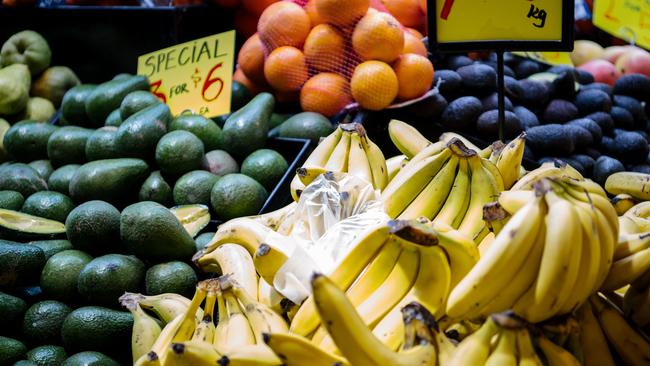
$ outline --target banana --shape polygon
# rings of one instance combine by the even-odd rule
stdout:
[[[159,366],[161,365],[160,360],[158,356],[155,352],[150,352],[140,357],[134,364],[134,366]]]
[[[344,130],[341,138],[332,153],[323,167],[327,170],[334,172],[348,172],[348,157],[350,149],[351,133]]]
[[[450,149],[446,149],[438,154],[425,158],[420,161],[411,161],[402,169],[383,191],[381,197],[386,213],[392,218],[397,217],[418,195],[451,157],[452,153]]]
[[[324,351],[305,338],[289,333],[278,334],[274,333],[264,334],[264,342],[276,353],[286,366],[301,366],[305,365],[316,366],[330,366],[335,365],[348,366],[350,365],[347,360],[337,355]]]
[[[504,185],[505,189],[509,189],[518,180],[520,171],[521,164],[523,159],[526,135],[524,132],[504,146],[500,153],[496,162],[496,165],[503,178]]]
[[[578,180],[585,179],[569,165],[556,159],[555,161],[542,164],[540,167],[530,172],[516,182],[510,189],[511,191],[524,190],[530,190],[533,188],[534,184],[544,178],[572,178]]]
[[[529,331],[526,329],[521,329],[516,331],[517,333],[516,335],[517,349],[519,357],[518,366],[542,366],[543,364],[539,358],[533,346]]]
[[[247,293],[245,289],[234,282],[232,284],[232,290],[237,298],[243,306],[244,312],[249,322],[257,343],[259,344],[263,343],[263,333],[288,333],[288,325],[281,316],[266,306],[260,303]]]
[[[446,201],[455,179],[457,169],[459,162],[459,158],[453,155],[439,171],[435,176],[424,188],[417,196],[404,210],[398,217],[400,219],[414,219],[422,216],[432,220],[438,213]]]
[[[296,170],[296,174],[300,180],[301,183],[305,186],[307,186],[313,182],[317,178],[322,174],[326,174],[330,171],[322,167],[315,167],[301,167]]]
[[[501,231],[509,219],[511,215],[504,209],[501,206],[498,202],[491,202],[483,206],[483,215],[482,219],[486,224],[490,231],[496,235]]]
[[[375,256],[383,246],[389,236],[389,227],[384,223],[371,228],[366,232],[359,235],[356,243],[352,244],[352,248],[337,267],[330,275],[331,279],[345,292],[367,265]],[[303,303],[295,315],[290,325],[290,331],[299,335],[306,336],[315,331],[320,324],[320,320],[316,311],[313,296],[309,296]]]
[[[480,255],[483,256],[487,251],[490,246],[493,242],[495,238],[495,236],[494,232],[490,232],[489,234],[485,236],[481,242],[479,243],[478,247]]]
[[[213,344],[196,340],[193,340],[184,342],[172,344],[171,348],[175,357],[180,360],[179,364],[188,365],[200,365],[217,364],[222,357]]]
[[[472,238],[477,245],[488,232],[486,224],[482,219],[483,213],[483,206],[488,203],[497,199],[499,193],[498,189],[495,185],[495,178],[484,168],[480,157],[474,156],[469,158],[469,163],[471,171],[470,196],[470,202],[466,213],[458,229],[462,233],[471,238]]]
[[[216,292],[217,298],[217,302],[218,320],[213,338],[213,344],[216,348],[218,350],[222,351],[228,348],[227,340],[229,328],[228,326],[229,320],[229,314],[228,309],[223,293],[220,289]]]
[[[580,364],[572,354],[560,347],[556,345],[544,336],[538,337],[538,344],[544,355],[547,361],[549,366],[579,366]]]
[[[198,282],[195,293],[185,313],[177,331],[172,339],[172,343],[184,342],[185,341],[190,340],[197,326],[196,315],[200,305],[207,296],[207,290],[203,282]],[[164,365],[164,358],[161,358],[161,361]]]
[[[340,128],[336,128],[334,132],[327,136],[323,141],[319,143],[303,164],[303,167],[324,167],[334,150],[342,136],[343,132]],[[293,197],[294,201],[298,201],[300,194],[305,187],[300,181],[299,177],[295,175],[290,185],[292,198]]]
[[[483,150],[478,147],[468,140],[468,139],[461,135],[453,132],[446,132],[441,134],[439,140],[448,144],[452,142],[455,139],[460,140],[464,146],[471,150],[472,150],[478,154]],[[491,153],[487,153],[488,158]]]
[[[627,318],[631,319],[637,326],[644,327],[648,324],[650,324],[650,292],[648,287],[640,288],[633,284],[626,292],[624,296],[622,308]]]
[[[193,258],[193,262],[201,264],[201,259],[204,255],[212,252],[218,248],[221,244],[230,243],[242,245],[252,257],[260,244],[265,242],[266,238],[275,232],[271,229],[252,219],[248,218],[237,218],[226,222],[220,226],[217,232],[209,243],[205,247],[204,249],[196,253]]]
[[[265,280],[268,284],[272,284],[277,272],[286,262],[293,251],[293,244],[286,241],[282,242],[277,242],[278,245],[267,243],[261,243],[253,257],[253,262],[255,270],[259,273],[260,277]]]
[[[541,199],[537,197],[513,216],[495,240],[486,254],[458,284],[450,294],[447,306],[447,315],[453,318],[462,318],[478,310],[494,297],[496,293],[503,290],[516,275],[516,271],[521,265],[533,247],[534,239],[538,234],[546,209]]]
[[[387,184],[391,181],[402,168],[402,164],[408,161],[405,155],[400,155],[393,157],[386,160],[387,171],[387,175],[388,179]]]
[[[439,365],[449,365],[454,356],[456,350],[456,346],[439,328],[433,332],[435,338],[435,342],[437,346],[438,355],[437,356]]]
[[[242,346],[232,350],[222,356],[222,358],[216,363],[222,366],[280,366],[284,364],[270,348],[264,344],[257,344],[255,345]]]
[[[619,172],[613,174],[608,177],[605,183],[605,190],[612,195],[627,194],[637,199],[644,201],[650,200],[650,180],[650,175],[644,173],[630,172]]]
[[[226,243],[221,245],[214,250],[201,257],[198,262],[202,269],[208,269],[217,273],[230,276],[248,291],[253,294],[257,295],[258,279],[255,265],[254,267],[253,259],[247,250],[242,245],[236,244]]]
[[[580,341],[584,349],[589,351],[584,352],[584,366],[590,366],[601,365],[606,366],[610,365],[612,366],[616,364],[611,353],[604,334],[593,312],[591,304],[588,300],[578,309],[577,314],[581,329],[580,336]]]
[[[373,184],[375,189],[383,190],[387,185],[389,180],[387,162],[380,148],[363,133],[360,140],[367,156],[371,171],[373,180]]]
[[[214,318],[213,320],[215,303],[216,303],[217,293],[215,289],[210,289],[207,294],[205,302],[204,316],[197,326],[192,337],[192,341],[198,341],[210,344],[212,347],[215,331]]]
[[[618,215],[620,216],[622,215],[638,203],[631,195],[623,193],[617,195],[610,200],[612,204],[615,208]]]
[[[126,297],[133,296],[135,300],[142,308],[153,311],[164,323],[168,323],[180,315],[184,314],[188,307],[191,301],[179,294],[169,293],[151,296],[129,293],[125,293],[120,299],[122,302]]]
[[[443,206],[433,220],[433,221],[445,224],[457,229],[465,215],[470,202],[470,177],[469,164],[467,159],[462,158],[459,163],[459,167],[451,190]]]
[[[242,311],[239,303],[233,292],[230,289],[223,292],[224,301],[225,299],[228,315],[228,319],[223,336],[225,337],[220,345],[222,348],[217,347],[218,351],[223,354],[225,354],[240,347],[248,345],[252,345],[256,343],[255,335],[248,320]]]
[[[481,163],[486,171],[487,170],[492,179],[492,184],[497,190],[499,193],[505,189],[504,186],[503,178],[501,174],[496,165],[487,159],[481,157]]]
[[[248,217],[256,221],[273,230],[278,231],[284,221],[291,220],[297,206],[297,202],[291,202],[291,203],[283,207],[271,212],[259,215]]]
[[[488,357],[485,363],[485,366],[517,366],[516,331],[508,329],[503,329],[500,333],[495,348]]]
[[[450,288],[454,288],[460,281],[475,265],[478,261],[480,257],[478,249],[474,242],[459,232],[448,226],[437,222],[433,222],[429,225],[435,230],[439,246],[443,249],[449,259],[451,270],[451,284]]]
[[[619,260],[639,252],[645,249],[650,248],[650,232],[642,232],[644,233],[626,234],[621,233],[619,236],[618,243],[616,246],[614,253],[614,259]],[[625,218],[624,216],[619,218]]]
[[[132,358],[134,363],[140,358],[148,353],[151,349],[156,340],[160,335],[162,330],[157,321],[152,317],[145,313],[137,302],[131,302],[125,305],[133,316],[133,323],[131,344]]]
[[[281,315],[284,311],[282,303],[285,298],[272,286],[266,282],[262,277],[259,281],[259,286],[257,294],[258,298],[258,301],[267,306],[277,313]]]
[[[395,353],[376,339],[355,310],[354,306],[350,303],[345,294],[335,283],[325,276],[316,274],[312,279],[313,296],[321,318],[329,333],[342,353],[351,365],[389,365],[402,366],[411,365],[434,366],[436,362],[436,347],[430,343],[422,344],[403,352]]]
[[[477,331],[466,338],[459,344],[449,366],[483,365],[487,360],[489,356],[491,345],[491,341],[494,336],[499,333],[500,328],[494,321],[492,317],[488,317],[486,321]]]
[[[433,143],[427,139],[416,129],[408,124],[393,118],[389,123],[388,128],[389,136],[393,143],[407,158],[411,158],[428,146]]]
[[[604,282],[601,287],[602,290],[607,291],[611,291],[616,290],[634,281],[650,269],[650,248],[642,250],[624,258],[618,260],[613,263],[609,272]]]
[[[352,132],[350,138],[351,138],[348,159],[348,167],[347,172],[369,183],[374,185],[373,175],[368,157],[361,140],[360,133],[356,132]]]
[[[502,208],[512,215],[529,202],[533,200],[535,196],[535,192],[531,190],[510,190],[508,191],[504,191],[500,193],[497,201]]]
[[[619,225],[619,235],[636,234],[646,230],[642,230],[638,223],[642,220],[634,219],[636,218],[625,215],[618,217]]]

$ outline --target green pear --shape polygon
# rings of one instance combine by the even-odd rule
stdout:
[[[17,113],[24,109],[29,98],[29,92],[31,81],[31,76],[28,67],[22,64],[14,64],[0,69],[0,115],[9,115]]]
[[[44,71],[33,84],[31,90],[31,95],[47,99],[53,103],[55,107],[59,107],[66,92],[73,87],[80,84],[80,80],[70,68],[63,66],[53,66]]]

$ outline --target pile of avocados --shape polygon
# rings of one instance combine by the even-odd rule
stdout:
[[[118,298],[125,292],[137,292],[149,295],[171,292],[191,297],[198,278],[206,275],[196,272],[191,262],[192,255],[212,238],[213,232],[201,232],[212,217],[222,220],[258,213],[268,196],[288,168],[287,157],[266,147],[270,129],[276,128],[272,134],[315,139],[332,131],[330,121],[319,115],[290,116],[274,113],[275,101],[273,95],[262,93],[253,98],[241,84],[233,83],[233,113],[214,120],[191,114],[171,115],[169,108],[149,92],[149,82],[145,77],[122,74],[100,85],[81,84],[69,90],[63,98],[59,123],[51,124],[27,120],[12,124],[0,138],[0,148],[8,160],[0,165],[0,311],[0,365],[117,365],[129,363],[132,316],[119,305]],[[305,132],[303,126],[322,126]]]
[[[588,72],[568,66],[552,66],[505,53],[505,111],[504,130],[505,138],[509,140],[525,131],[527,135],[525,159],[538,164],[557,159],[567,162],[583,174],[603,184],[609,175],[624,170],[650,173],[649,139],[650,93],[650,78],[640,74],[625,75],[612,85],[594,82],[593,76]],[[434,62],[436,69],[434,83],[440,90],[413,109],[427,107],[427,117],[448,129],[467,133],[488,142],[498,139],[498,113],[496,53],[477,60],[466,55],[440,55]]]

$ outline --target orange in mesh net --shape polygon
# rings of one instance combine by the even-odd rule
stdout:
[[[370,0],[347,0],[343,1],[339,0],[315,0],[315,7],[321,19],[326,22],[342,27],[350,26],[356,21],[365,15],[369,8],[370,4]]]
[[[362,107],[369,110],[381,110],[389,106],[398,94],[398,79],[393,69],[386,63],[379,61],[366,61],[357,66],[352,76],[350,84],[352,96],[359,104]]]
[[[304,7],[305,10],[310,18],[312,27],[316,26],[316,25],[325,23],[325,22],[321,17],[318,12],[316,8],[316,0],[309,0]]]
[[[431,87],[433,81],[434,69],[431,63],[426,57],[419,55],[410,53],[401,55],[393,64],[393,68],[397,77],[399,85],[397,96],[398,100],[408,100],[416,98],[427,92]]]
[[[416,30],[414,30],[409,28],[404,31],[404,45],[402,53],[405,54],[409,53],[413,53],[421,55],[426,57],[428,54],[427,50],[421,40],[422,36],[419,37],[415,35]]]
[[[419,0],[382,0],[382,3],[387,10],[403,25],[407,27],[419,27],[425,20],[425,15],[420,7]]]
[[[269,84],[277,91],[283,92],[298,91],[308,78],[308,71],[305,57],[301,50],[294,47],[287,46],[283,46],[273,50],[266,60],[264,66],[264,75]]]
[[[266,49],[258,34],[254,34],[243,44],[239,52],[237,61],[240,67],[249,79],[257,83],[266,83],[266,80],[264,76],[264,65],[266,53]]]
[[[350,86],[346,78],[334,73],[321,73],[312,77],[306,82],[301,90],[300,97],[301,108],[306,111],[318,112],[328,117],[332,117],[341,111],[344,107],[352,102],[352,98],[350,94]]]
[[[319,71],[335,71],[341,68],[344,64],[346,60],[345,51],[345,40],[341,34],[337,31],[335,27],[328,24],[321,24],[314,27],[307,38],[304,45],[304,53],[309,65]]]
[[[404,44],[404,32],[398,21],[394,17],[387,13],[379,12],[370,12],[359,21],[355,27],[352,37],[352,45],[357,54],[364,60],[377,60],[387,62],[391,62],[395,60],[403,50]]]
[[[271,5],[264,10],[258,22],[258,33],[260,38],[267,48],[271,50],[281,46],[286,46],[301,47],[308,35],[311,29],[311,22],[307,13],[301,6],[289,1],[280,1]]]

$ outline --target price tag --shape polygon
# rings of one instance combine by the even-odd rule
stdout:
[[[230,113],[232,77],[233,72],[235,49],[235,31],[229,31],[167,48],[138,57],[137,73],[148,77],[151,83],[151,91],[159,98],[170,107],[172,114],[177,115],[185,111],[189,111],[209,117],[213,117]]]
[[[594,2],[593,15],[593,22],[595,26],[615,36],[648,49],[650,49],[650,3],[646,0],[599,0]]]
[[[513,54],[523,57],[531,59],[536,61],[550,65],[565,65],[573,67],[574,65],[569,55],[569,53],[565,52],[543,52],[532,51],[528,52],[513,52]]]
[[[433,31],[434,47],[440,50],[487,50],[502,49],[527,51],[540,50],[569,51],[572,47],[574,2],[563,0],[429,0],[428,8],[436,11],[429,13],[429,29]]]

